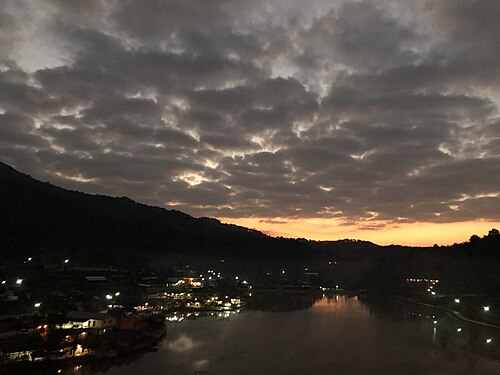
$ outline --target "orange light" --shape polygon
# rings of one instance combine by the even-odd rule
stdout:
[[[397,244],[419,246],[432,246],[433,244],[450,245],[456,242],[466,242],[473,233],[482,234],[488,233],[491,228],[500,226],[500,221],[485,221],[481,220],[451,223],[432,223],[428,222],[400,223],[396,224],[388,222],[378,221],[379,222],[370,221],[370,224],[381,225],[377,229],[365,230],[362,222],[355,225],[346,225],[342,220],[334,218],[306,218],[292,219],[279,217],[275,218],[235,218],[221,217],[220,220],[224,223],[229,223],[257,229],[272,236],[281,236],[293,238],[305,238],[319,240],[330,240],[342,238],[352,238],[372,241],[381,245]]]

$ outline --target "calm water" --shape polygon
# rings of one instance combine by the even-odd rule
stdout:
[[[160,344],[158,352],[143,354],[135,358],[129,358],[127,363],[109,363],[82,367],[69,373],[120,375],[136,374],[145,375],[194,375],[196,371],[208,371],[208,375],[281,374],[373,374],[377,375],[430,374],[500,374],[500,331],[480,329],[459,322],[430,310],[426,310],[411,306],[391,303],[367,303],[356,298],[337,297],[313,299],[309,296],[296,298],[292,296],[268,296],[255,302],[253,309],[268,308],[264,311],[248,310],[227,317],[211,316],[169,323],[167,336]]]

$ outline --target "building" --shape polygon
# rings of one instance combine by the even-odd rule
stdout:
[[[115,327],[117,323],[117,319],[114,317],[106,313],[81,312],[79,311],[72,311],[67,314],[67,322],[60,327],[63,329],[84,329],[95,330],[92,332],[98,335],[104,333],[108,329]]]

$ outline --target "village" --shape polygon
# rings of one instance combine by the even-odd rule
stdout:
[[[67,363],[76,364],[95,359],[119,357],[131,352],[156,350],[157,344],[166,333],[167,323],[207,314],[225,317],[232,313],[238,313],[251,293],[252,285],[236,276],[227,277],[211,269],[204,272],[195,271],[188,266],[166,272],[154,272],[143,270],[126,270],[109,267],[80,266],[72,263],[70,259],[64,259],[55,264],[42,265],[38,259],[29,258],[20,264],[5,265],[0,271],[1,278],[0,295],[0,366],[4,367],[43,363]]]

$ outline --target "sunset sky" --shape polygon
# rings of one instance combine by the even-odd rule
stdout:
[[[500,228],[500,2],[496,0],[472,1],[442,0],[431,1],[235,0],[91,1],[42,0],[34,1],[0,0],[0,160],[34,177],[70,189],[115,196],[127,196],[144,203],[180,210],[195,216],[209,216],[281,236],[320,239],[359,238],[383,244],[447,244],[467,240],[473,233],[483,235],[492,227]]]

